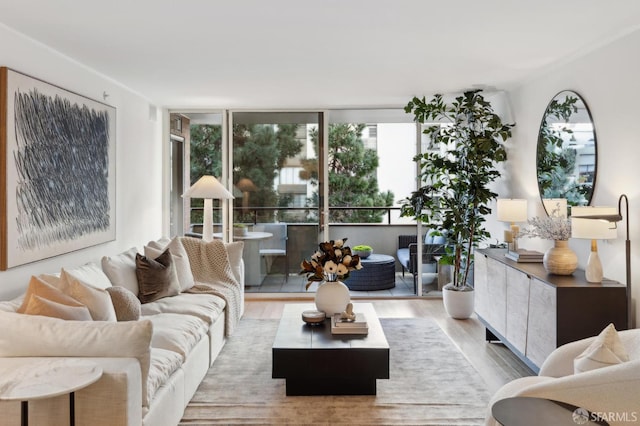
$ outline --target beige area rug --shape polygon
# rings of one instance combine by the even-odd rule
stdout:
[[[196,394],[186,409],[181,425],[238,424],[346,424],[481,425],[490,396],[480,376],[436,323],[428,319],[380,319],[390,346],[390,380],[377,380],[377,396],[285,396],[285,379],[271,379],[271,348],[276,332],[278,320],[243,319],[202,382]]]

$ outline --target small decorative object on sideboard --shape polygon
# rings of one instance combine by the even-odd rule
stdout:
[[[533,217],[528,221],[529,225],[525,230],[521,232],[521,235],[531,238],[536,237],[554,241],[554,246],[546,251],[543,257],[543,263],[544,267],[549,273],[559,275],[571,275],[577,267],[578,262],[576,253],[568,246],[568,241],[571,236],[571,220],[563,216],[552,216],[543,217]]]
[[[536,251],[519,249],[515,252],[510,250],[505,254],[505,257],[511,260],[522,263],[543,263],[543,253]]]
[[[351,271],[362,269],[360,258],[357,254],[352,254],[350,247],[344,245],[347,238],[337,240],[333,240],[319,244],[319,250],[312,255],[310,260],[303,259],[300,274],[306,274],[308,281],[306,288],[307,290],[314,281],[320,283],[316,292],[315,301],[317,309],[323,312],[329,317],[337,313],[341,313],[350,301],[349,287],[337,280],[348,278]]]
[[[357,245],[353,247],[353,253],[359,255],[361,259],[365,259],[369,257],[373,252],[373,250],[371,246],[365,245]]]

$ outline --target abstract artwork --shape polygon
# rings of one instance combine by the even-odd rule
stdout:
[[[0,71],[0,270],[51,257],[115,239],[115,147],[116,125],[115,108],[4,67]]]

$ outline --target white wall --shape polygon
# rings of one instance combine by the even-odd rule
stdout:
[[[33,274],[57,272],[62,266],[69,267],[76,266],[92,260],[98,260],[104,255],[112,255],[134,246],[140,247],[149,240],[160,236],[162,229],[162,160],[161,115],[155,120],[150,119],[150,105],[148,101],[114,82],[59,54],[38,43],[24,37],[0,24],[0,64],[96,100],[103,101],[103,92],[110,94],[105,102],[117,108],[116,123],[116,240],[108,243],[0,272],[0,300],[12,298],[22,292]]]
[[[582,96],[591,111],[595,126],[598,154],[597,177],[592,205],[617,205],[618,196],[623,193],[629,197],[631,254],[633,299],[637,300],[640,296],[640,162],[640,118],[640,58],[637,54],[640,38],[640,30],[579,58],[558,66],[510,91],[511,103],[517,123],[504,179],[501,183],[500,197],[528,198],[529,203],[528,212],[530,217],[544,214],[537,187],[535,162],[537,137],[540,121],[547,104],[557,92],[567,89],[574,90]],[[599,254],[602,260],[605,277],[625,283],[625,227],[623,221],[618,228],[618,240],[599,241]],[[579,267],[584,268],[589,254],[589,241],[572,239],[569,245],[578,253]],[[523,239],[519,241],[521,247],[543,251],[552,245],[549,241]],[[502,240],[502,230],[508,226],[492,219],[489,228],[495,238]],[[638,318],[638,306],[633,310]]]

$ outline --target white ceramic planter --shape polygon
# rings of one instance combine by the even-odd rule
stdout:
[[[470,288],[468,286],[466,291],[453,290],[451,285],[449,284],[443,288],[443,301],[447,314],[455,319],[467,319],[474,313],[474,300],[475,292]]]

